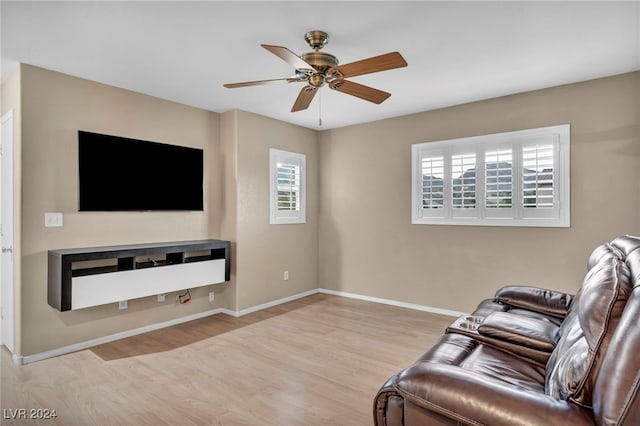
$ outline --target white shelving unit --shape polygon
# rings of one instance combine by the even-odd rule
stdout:
[[[115,302],[230,281],[230,242],[219,240],[198,240],[192,241],[54,250],[48,251],[48,303],[54,308],[61,311],[80,309]]]

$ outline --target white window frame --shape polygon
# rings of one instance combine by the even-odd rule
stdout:
[[[570,124],[554,126],[495,134],[415,144],[412,145],[412,224],[492,226],[570,227]],[[524,207],[523,160],[523,149],[540,144],[553,147],[553,207]],[[511,150],[512,160],[512,178],[511,182],[512,198],[511,207],[501,208],[486,207],[485,199],[486,191],[485,154],[500,149]],[[475,153],[475,180],[476,202],[473,208],[454,208],[451,195],[453,180],[451,172],[452,156]],[[444,156],[444,208],[423,208],[422,200],[423,180],[421,165],[422,159]]]
[[[306,223],[306,156],[303,154],[285,151],[271,148],[269,151],[270,167],[270,224],[293,224]],[[294,210],[290,210],[284,209],[278,210],[278,167],[282,164],[299,168],[298,197],[298,202]]]

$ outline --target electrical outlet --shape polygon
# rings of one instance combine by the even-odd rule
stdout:
[[[213,302],[215,298],[215,296],[214,291],[210,291],[208,294],[208,298],[209,302]]]
[[[165,300],[166,295],[164,294],[158,294],[157,297],[157,301],[160,302],[164,302]]]
[[[63,225],[63,213],[59,212],[46,212],[45,215],[45,227],[62,227]]]
[[[126,309],[128,308],[128,304],[127,300],[124,300],[119,302],[119,309],[122,310]]]
[[[289,271],[287,270],[288,271],[284,271],[283,278],[286,281],[290,280],[289,279]]]

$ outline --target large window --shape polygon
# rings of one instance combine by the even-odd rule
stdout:
[[[412,145],[412,224],[425,224],[568,227],[570,222],[569,159],[570,129],[569,124],[563,125],[505,133],[418,144]]]
[[[277,224],[302,223],[306,222],[305,213],[305,167],[306,159],[305,155],[301,154],[278,150],[274,149],[270,149],[270,224]]]

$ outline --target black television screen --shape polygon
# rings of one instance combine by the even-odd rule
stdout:
[[[203,150],[199,149],[81,131],[78,131],[79,173],[79,211],[150,211],[154,210],[175,211],[203,211]]]

